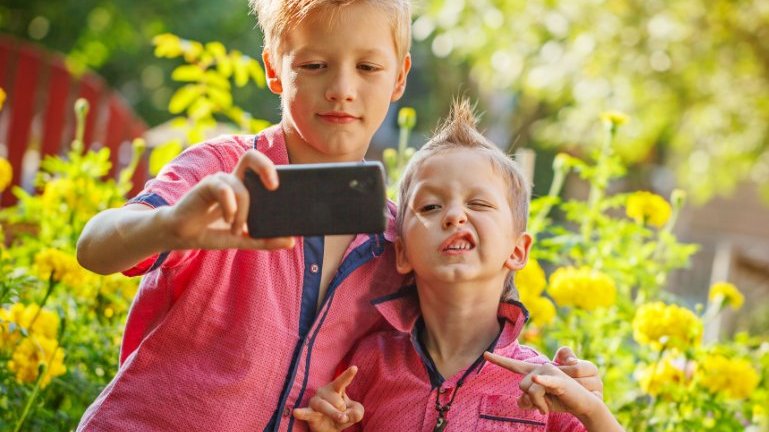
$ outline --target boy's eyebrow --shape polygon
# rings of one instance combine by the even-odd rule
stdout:
[[[295,50],[295,55],[312,55],[316,54],[321,55],[325,55],[331,53],[332,55],[337,53],[337,51],[321,46],[312,46],[308,47],[306,46],[304,47],[300,47]],[[386,51],[379,48],[367,48],[365,49],[354,50],[356,55],[365,57],[372,56],[386,56]]]

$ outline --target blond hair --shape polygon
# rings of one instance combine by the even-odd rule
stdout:
[[[513,159],[507,155],[479,131],[476,126],[477,120],[471,103],[466,99],[456,99],[452,105],[451,113],[426,144],[415,153],[405,169],[399,184],[399,203],[396,227],[398,235],[402,237],[403,231],[403,221],[413,189],[415,176],[423,162],[433,155],[459,150],[466,150],[481,153],[488,157],[494,171],[504,179],[509,191],[507,196],[513,218],[510,222],[516,232],[523,233],[527,226],[530,195],[530,186]],[[517,300],[517,292],[514,286],[514,272],[509,272],[502,298]],[[407,239],[403,239],[405,245]]]
[[[399,59],[403,59],[410,50],[411,38],[411,9],[410,0],[249,0],[249,6],[252,13],[256,15],[264,36],[264,42],[265,48],[278,53],[281,40],[284,34],[312,13],[323,8],[341,8],[359,1],[363,1],[384,11],[390,19],[393,32],[393,39]]]

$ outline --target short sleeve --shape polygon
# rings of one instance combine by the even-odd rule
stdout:
[[[231,136],[223,136],[188,148],[170,162],[166,164],[157,176],[146,183],[143,190],[125,204],[141,204],[153,209],[169,205],[173,205],[181,199],[184,195],[206,176],[221,172],[229,172],[233,170],[240,158],[249,147],[249,141],[253,143],[253,137],[249,140],[241,137]],[[159,254],[149,257],[123,272],[126,276],[133,276],[142,275],[161,266],[173,267],[186,260],[195,251],[174,251]]]

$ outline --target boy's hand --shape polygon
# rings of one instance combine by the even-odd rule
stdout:
[[[570,347],[560,347],[557,351],[553,360],[556,366],[567,375],[574,379],[584,387],[603,400],[603,383],[598,373],[597,367],[590,361],[578,359]]]
[[[358,402],[350,400],[346,393],[346,388],[352,381],[358,370],[356,366],[352,366],[347,369],[332,382],[318,389],[317,393],[310,399],[309,407],[294,409],[293,414],[296,419],[307,422],[310,428],[314,432],[340,431],[355,424],[362,420],[364,413],[364,406]]]
[[[168,224],[173,234],[173,241],[178,249],[226,249],[230,248],[249,249],[273,249],[293,247],[294,239],[290,237],[267,239],[254,239],[247,235],[246,224],[250,201],[248,192],[243,183],[247,167],[254,170],[268,189],[273,190],[278,186],[277,170],[271,160],[264,155],[254,150],[249,150],[241,158],[232,173],[219,173],[206,177],[187,193],[182,198],[177,204],[165,210]]]
[[[518,401],[519,407],[527,409],[538,409],[543,415],[552,412],[569,412],[580,418],[586,417],[596,410],[597,404],[602,404],[600,397],[586,389],[574,379],[569,376],[557,366],[549,363],[543,364],[536,364],[512,359],[488,352],[483,355],[490,362],[518,374],[525,375],[519,385],[524,394]]]

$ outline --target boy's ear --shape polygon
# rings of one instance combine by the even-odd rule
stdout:
[[[532,237],[528,232],[523,232],[515,243],[513,250],[509,257],[506,260],[504,265],[508,270],[515,271],[521,270],[526,264],[528,259],[530,248],[532,244]]]
[[[407,53],[400,68],[391,98],[391,102],[394,102],[400,99],[404,93],[407,81],[407,77],[411,67],[411,58],[410,53]]]
[[[406,255],[405,247],[401,238],[400,237],[396,239],[394,244],[396,255],[396,270],[401,274],[406,274],[410,273],[413,269]]]
[[[265,66],[265,70],[267,85],[270,90],[275,94],[281,95],[283,89],[282,87],[282,83],[274,63],[272,62],[279,59],[273,58],[271,50],[265,48],[262,53],[262,58]]]

